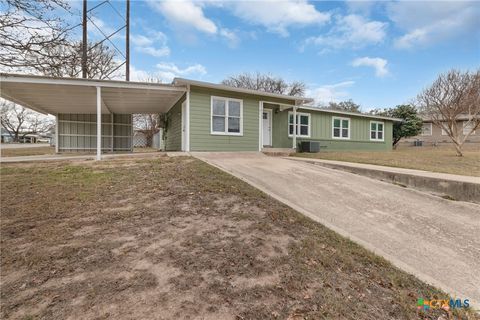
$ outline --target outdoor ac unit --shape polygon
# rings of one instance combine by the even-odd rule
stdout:
[[[301,144],[301,151],[304,152],[315,153],[320,151],[320,142],[314,141],[302,141]]]

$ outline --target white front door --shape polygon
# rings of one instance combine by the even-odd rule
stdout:
[[[263,112],[262,128],[263,138],[263,145],[266,146],[271,146],[272,144],[271,138],[272,122],[272,111],[268,109],[264,109]]]

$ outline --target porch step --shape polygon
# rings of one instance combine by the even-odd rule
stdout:
[[[265,155],[272,156],[281,157],[285,156],[289,156],[295,153],[295,150],[292,148],[263,148],[262,151]]]

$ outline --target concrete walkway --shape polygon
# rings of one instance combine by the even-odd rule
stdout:
[[[301,161],[323,166],[328,168],[337,169],[381,180],[427,192],[454,200],[467,201],[480,204],[480,177],[458,175],[410,169],[390,167],[386,166],[337,161],[299,157],[288,157],[287,159],[295,161]]]
[[[287,157],[286,159],[301,161],[306,161],[336,165],[346,166],[354,168],[359,168],[372,170],[376,170],[395,173],[415,175],[417,176],[431,178],[463,182],[479,184],[480,186],[480,177],[468,176],[451,174],[419,170],[386,166],[368,164],[348,162],[344,161],[338,161],[321,159],[317,159],[298,157]]]
[[[46,143],[1,143],[0,145],[0,149],[26,149],[31,148],[46,147],[50,147],[50,144]]]
[[[430,283],[459,298],[468,299],[477,307],[480,300],[480,206],[472,203],[447,200],[424,193],[366,177],[303,162],[270,157],[257,153],[191,153],[196,157],[222,169],[238,177],[302,213],[384,257],[400,268]]]

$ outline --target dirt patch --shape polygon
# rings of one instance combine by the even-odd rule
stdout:
[[[3,319],[92,319],[171,318],[194,319],[372,319],[436,319],[441,317],[476,318],[472,312],[416,311],[417,298],[447,297],[443,293],[396,269],[382,259],[299,214],[239,180],[188,156],[156,159],[121,159],[97,163],[89,162],[2,165],[1,232],[1,314]]]

